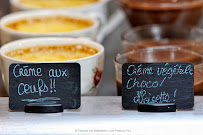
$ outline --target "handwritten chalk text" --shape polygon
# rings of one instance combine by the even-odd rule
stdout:
[[[132,88],[136,87],[140,88],[138,87],[143,88],[150,88],[148,89],[153,88],[161,87],[164,82],[166,78],[166,76],[162,81],[158,82],[160,81],[149,81],[143,80],[139,82],[137,79],[138,78],[130,78],[127,82],[127,86],[126,86],[128,90],[132,89]]]
[[[49,90],[47,85],[46,85],[42,79],[39,79],[37,85],[33,85],[22,83],[21,82],[18,86],[18,94],[21,95],[32,93],[38,93],[40,97],[42,94],[43,93],[49,92],[47,91]]]
[[[177,74],[183,75],[184,74],[188,74],[193,75],[194,73],[193,74],[193,69],[191,65],[189,65],[184,68],[180,65],[176,64],[178,65],[176,65],[173,67],[168,67],[170,68],[164,67],[158,68],[157,71],[157,75],[162,76],[170,75],[168,77],[170,80],[173,76],[174,74],[178,75]],[[165,66],[169,66],[169,63],[166,63]]]
[[[136,69],[135,65],[132,65],[128,66],[127,70],[127,74],[130,76],[135,75],[152,75],[153,73],[152,67],[142,68],[142,64],[140,64]]]
[[[133,98],[135,99],[133,99],[134,103],[141,103],[148,104],[153,103],[151,104],[160,103],[167,103],[171,102],[171,99],[169,93],[168,93],[164,91],[163,91],[158,95],[154,95],[153,97],[151,93],[146,91],[146,90],[141,89],[140,91],[137,91],[137,95]],[[176,89],[174,93],[178,90]]]
[[[29,66],[25,66],[21,67],[18,63],[13,69],[13,73],[16,78],[23,76],[23,77],[38,76],[42,76],[42,69],[40,68],[35,68],[37,69],[33,68],[29,68]]]
[[[179,81],[178,78],[182,78],[185,77],[181,75],[189,76],[193,76],[194,74],[194,70],[192,64],[178,63],[173,64],[175,63],[169,64],[171,63],[157,64],[157,65],[152,63],[150,64],[144,64],[141,63],[137,64],[131,64],[127,66],[125,72],[128,77],[124,76],[125,78],[124,82],[126,83],[124,85],[127,92],[133,91],[131,92],[135,91],[133,98],[131,98],[131,102],[133,100],[134,103],[150,103],[154,104],[159,103],[166,103],[175,102],[176,100],[176,95],[179,87],[177,83]],[[175,77],[177,77],[177,79],[171,79]],[[179,80],[184,83],[184,80]]]
[[[49,77],[58,77],[56,78],[60,77],[64,77],[68,76],[67,73],[68,75],[67,70],[55,69],[50,69],[49,72]]]

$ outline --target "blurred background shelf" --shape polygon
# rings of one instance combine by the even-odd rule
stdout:
[[[105,48],[105,58],[104,71],[102,80],[101,85],[98,91],[97,95],[102,96],[116,96],[117,94],[117,90],[115,76],[115,72],[113,59],[116,55],[117,53],[121,51],[121,43],[120,36],[122,32],[129,28],[127,21],[123,20],[123,21],[119,27],[103,41],[103,44]]]

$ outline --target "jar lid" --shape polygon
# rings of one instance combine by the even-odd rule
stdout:
[[[63,108],[64,109],[62,104],[58,104],[42,103],[29,103],[31,104],[26,104],[24,108],[24,111],[27,113],[56,113],[63,112]]]

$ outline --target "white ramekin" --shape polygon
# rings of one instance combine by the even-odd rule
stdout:
[[[48,46],[59,45],[57,46],[64,45],[81,44],[89,46],[98,50],[99,52],[94,55],[80,59],[63,61],[49,62],[47,63],[71,63],[76,62],[80,64],[81,66],[81,94],[84,96],[95,95],[99,86],[99,84],[103,70],[104,60],[104,48],[102,45],[88,39],[76,38],[67,38],[55,37],[57,38],[51,37],[45,37],[43,38],[34,38],[17,40],[4,45],[0,50],[1,62],[1,68],[3,81],[6,87],[7,92],[9,93],[9,68],[10,64],[15,63],[43,63],[41,62],[35,62],[20,60],[9,57],[5,55],[6,53],[16,49],[20,49],[28,47],[43,45]]]
[[[86,5],[75,7],[71,7],[57,8],[53,8],[56,10],[60,10],[73,11],[75,14],[75,12],[92,14],[92,13],[97,17],[99,18],[102,23],[105,23],[107,19],[107,5],[110,0],[98,0],[100,1],[87,5]],[[32,10],[39,9],[39,8],[35,8],[33,7],[27,6],[19,2],[19,0],[10,0],[11,10],[12,12],[28,10]],[[40,8],[41,9],[50,9],[48,8]],[[53,9],[52,7],[51,9]]]
[[[0,20],[1,38],[2,45],[11,41],[12,41],[25,38],[40,37],[85,37],[95,40],[99,27],[99,22],[96,18],[89,15],[87,15],[76,13],[69,12],[60,10],[61,11],[49,10],[34,10],[32,11],[24,11],[10,14],[5,16]],[[35,33],[23,32],[12,29],[5,26],[6,24],[18,21],[19,20],[27,19],[32,18],[42,18],[46,16],[65,16],[77,19],[80,19],[89,21],[93,22],[93,25],[89,27],[75,31],[65,32],[45,33]]]

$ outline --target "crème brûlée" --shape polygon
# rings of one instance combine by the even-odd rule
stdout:
[[[87,28],[93,25],[93,21],[87,20],[78,19],[69,17],[61,16],[47,16],[43,17],[40,17],[24,19],[12,22],[5,25],[8,28],[22,32],[35,33],[46,33],[65,32],[75,31]]]
[[[7,53],[6,52],[6,56],[16,59],[28,61],[42,62],[61,61],[71,60],[83,58],[94,55],[94,54],[98,53],[98,50],[95,49],[85,45],[77,44],[73,44],[75,45],[63,45],[57,46],[58,45],[48,46],[41,45],[43,46],[37,46],[20,49],[13,50]]]
[[[19,0],[19,4],[20,3],[26,6],[36,8],[59,8],[72,7],[76,7],[80,6],[89,5],[99,1],[100,0]]]

